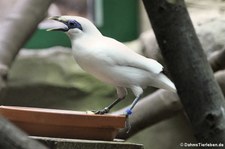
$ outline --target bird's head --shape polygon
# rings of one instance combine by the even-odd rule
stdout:
[[[51,20],[55,20],[60,22],[64,24],[64,26],[62,27],[48,29],[48,31],[62,31],[67,33],[71,39],[74,39],[83,35],[83,34],[92,35],[101,35],[101,33],[99,31],[92,22],[85,18],[76,16],[55,16],[48,18]]]

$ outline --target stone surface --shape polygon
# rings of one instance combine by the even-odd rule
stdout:
[[[119,140],[115,141],[99,141],[87,140],[69,139],[52,138],[42,137],[31,137],[41,142],[51,149],[144,149],[143,145],[139,144],[132,143],[120,141]]]

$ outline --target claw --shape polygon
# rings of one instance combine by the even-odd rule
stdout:
[[[90,114],[91,115],[96,114],[92,111],[86,111],[86,114]]]
[[[108,113],[109,113],[110,109],[109,111],[109,108],[105,107],[104,109],[96,111],[92,111],[96,114],[98,114],[102,115]]]

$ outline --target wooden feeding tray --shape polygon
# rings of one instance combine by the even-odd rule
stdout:
[[[104,115],[86,114],[86,112],[82,112],[66,110],[47,109],[41,108],[22,107],[10,106],[0,106],[0,114],[1,114],[20,128],[32,136],[54,137],[61,138],[85,139],[98,140],[113,140],[116,136],[118,132],[119,128],[125,127],[125,123],[126,119],[125,116],[119,115]]]

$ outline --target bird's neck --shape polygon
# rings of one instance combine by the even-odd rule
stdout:
[[[71,41],[72,47],[74,50],[78,50],[79,51],[85,49],[91,49],[97,42],[98,44],[98,39],[101,39],[103,37],[102,34],[82,34],[82,35],[74,37],[72,40],[70,37]]]
[[[97,36],[102,36],[101,32],[96,28],[98,27],[95,27],[94,25],[88,28],[86,28],[86,30],[84,32],[90,35]]]

